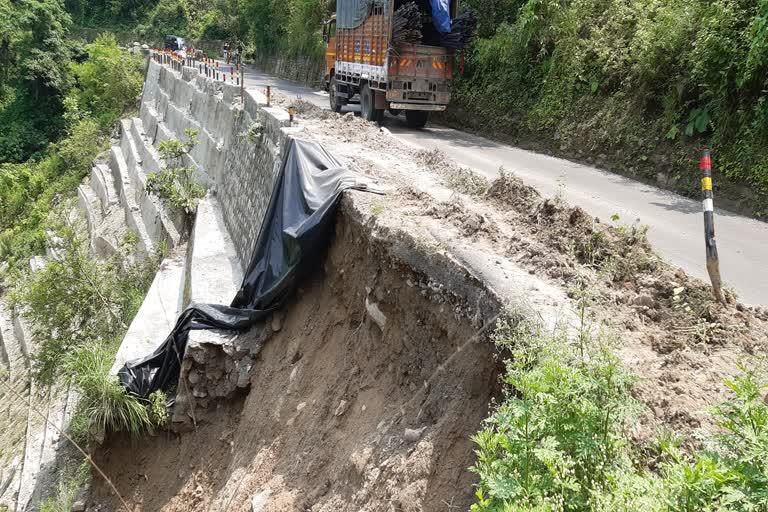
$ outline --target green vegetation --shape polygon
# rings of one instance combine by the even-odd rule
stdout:
[[[33,368],[35,378],[44,385],[65,380],[75,384],[81,396],[73,429],[80,441],[106,432],[123,431],[138,435],[165,421],[157,411],[158,407],[153,401],[145,402],[129,394],[109,372],[119,345],[144,298],[157,269],[158,259],[134,260],[129,256],[135,251],[135,242],[129,239],[123,244],[122,253],[106,261],[95,260],[90,254],[87,236],[81,226],[71,224],[64,218],[54,227],[51,243],[55,245],[59,258],[46,264],[45,268],[20,279],[11,295],[11,300],[24,305],[24,315],[39,346]],[[60,210],[62,218],[72,205],[66,202]]]
[[[75,23],[80,26],[119,29],[135,33],[137,38],[143,37],[157,42],[167,33],[199,40],[226,40],[242,42],[249,50],[268,55],[280,52],[295,56],[305,56],[322,57],[324,49],[321,33],[322,24],[335,7],[335,0],[216,0],[209,2],[194,0],[101,0],[95,1],[67,0],[66,5]]]
[[[81,62],[73,62],[70,67],[71,72],[79,87],[73,88],[65,100],[66,113],[70,119],[93,117],[102,128],[109,128],[123,113],[129,107],[135,105],[143,84],[142,60],[119,49],[113,36],[105,35],[100,37],[92,44],[87,46],[88,59]]]
[[[106,35],[84,47],[85,55],[93,57],[63,67],[70,81],[76,84],[68,89],[61,101],[61,112],[46,111],[46,103],[36,107],[28,106],[31,112],[41,112],[49,125],[62,124],[61,140],[47,144],[46,149],[24,163],[4,163],[0,154],[0,260],[5,260],[14,268],[22,268],[32,255],[44,253],[46,241],[45,223],[53,206],[74,195],[77,186],[88,172],[95,157],[107,147],[107,134],[112,124],[140,93],[142,82],[142,64],[140,59],[132,57],[120,51],[113,37]],[[13,128],[13,121],[6,125],[0,118],[0,126]],[[110,81],[106,83],[102,77],[108,77]]]
[[[196,211],[199,200],[205,196],[205,189],[195,180],[193,167],[185,166],[185,156],[198,144],[197,137],[199,133],[196,129],[185,129],[186,138],[183,142],[177,139],[164,140],[160,144],[159,149],[165,168],[159,172],[149,174],[147,178],[147,190],[161,198],[164,203],[173,209],[191,216]]]
[[[124,243],[123,253],[103,262],[91,256],[88,238],[81,225],[72,225],[64,218],[71,205],[68,201],[60,210],[62,219],[56,224],[48,224],[53,236],[51,242],[60,257],[47,263],[44,269],[19,279],[12,300],[24,304],[33,335],[39,346],[33,369],[38,380],[45,384],[55,383],[62,373],[68,370],[67,364],[60,364],[65,357],[76,356],[77,349],[90,343],[108,346],[120,341],[124,332],[139,309],[158,262],[151,259],[133,262],[127,260],[136,248]]]
[[[699,147],[712,146],[717,167],[731,182],[747,184],[759,202],[751,205],[755,211],[766,211],[768,195],[768,37],[768,2],[673,0],[610,2],[592,0],[566,3],[537,0],[467,0],[463,5],[479,14],[479,38],[467,54],[466,74],[457,81],[455,101],[466,119],[454,119],[496,134],[508,134],[524,140],[542,141],[556,150],[592,158],[604,153],[621,170],[654,178],[659,171],[671,174],[672,185],[694,193],[698,184],[694,178]]]
[[[631,394],[633,382],[611,351],[612,341],[600,334],[581,333],[575,341],[561,333],[547,336],[536,327],[511,320],[501,322],[494,338],[498,346],[507,353],[506,398],[476,436],[478,462],[472,469],[481,477],[473,512],[573,511],[667,511],[672,512],[765,510],[768,505],[768,407],[762,398],[767,387],[762,373],[746,369],[728,384],[734,395],[712,412],[721,432],[707,441],[705,450],[683,449],[679,440],[664,434],[654,446],[636,447],[626,433],[626,426],[642,408]]]
[[[60,473],[54,496],[46,499],[40,504],[40,512],[71,512],[72,507],[76,500],[78,490],[87,483],[90,472],[90,466],[85,463],[76,468],[67,468]]]
[[[65,127],[61,117],[63,97],[72,83],[67,68],[70,57],[78,53],[76,46],[64,39],[71,20],[61,4],[54,0],[42,0],[31,2],[12,2],[8,0],[0,0],[0,128],[0,162],[23,162],[32,155],[45,150],[49,142],[56,140]]]

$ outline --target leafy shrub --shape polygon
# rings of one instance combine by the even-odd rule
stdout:
[[[633,379],[623,369],[604,340],[583,331],[575,343],[563,335],[545,336],[537,327],[502,320],[495,336],[496,343],[508,353],[505,399],[487,421],[485,428],[472,438],[477,445],[477,462],[471,470],[481,477],[473,512],[542,511],[653,511],[678,512],[711,511],[755,511],[768,509],[768,407],[763,398],[768,387],[758,371],[743,368],[740,374],[726,383],[734,395],[712,411],[721,430],[708,441],[706,450],[694,451],[681,449],[680,440],[663,434],[654,448],[634,446],[626,434],[625,424],[641,409],[631,394]],[[640,464],[649,448],[657,461],[654,471]]]
[[[90,171],[92,164],[97,155],[108,148],[108,146],[97,122],[90,118],[84,118],[72,126],[68,137],[56,144],[54,148],[54,153],[61,161],[66,163],[67,171],[82,178]]]
[[[149,13],[145,22],[138,27],[139,32],[147,34],[170,34],[183,35],[187,33],[189,21],[185,7],[185,2],[180,0],[160,0]]]
[[[623,432],[624,422],[638,406],[630,394],[632,380],[606,346],[594,347],[587,358],[562,338],[542,342],[535,336],[530,346],[515,345],[507,367],[505,381],[511,392],[487,423],[487,427],[472,439],[478,444],[478,461],[473,470],[481,475],[482,483],[478,491],[479,504],[472,510],[495,510],[494,506],[514,503],[518,510],[589,510],[597,496],[612,491],[614,477],[632,468],[627,440]],[[510,343],[509,335],[514,333],[507,326],[497,334],[497,342],[504,344]]]
[[[85,47],[88,54],[88,59],[80,63],[73,62],[69,67],[79,86],[70,93],[75,97],[69,102],[77,104],[78,108],[90,112],[102,127],[107,127],[119,117],[127,107],[135,103],[143,85],[142,59],[120,50],[114,35],[104,34]]]
[[[91,256],[87,238],[80,227],[61,220],[52,227],[58,238],[59,259],[48,262],[45,268],[20,281],[11,295],[14,301],[25,305],[25,316],[32,327],[32,333],[39,347],[34,363],[34,371],[38,380],[46,384],[54,382],[64,369],[59,362],[68,354],[74,353],[81,347],[92,344],[109,345],[123,336],[140,305],[153,277],[157,262],[152,259],[127,265],[121,261],[125,254],[108,261],[99,261]]]
[[[193,214],[196,210],[199,200],[205,196],[205,189],[194,178],[195,169],[184,165],[184,158],[198,143],[197,139],[198,131],[193,129],[186,129],[185,133],[187,137],[183,142],[177,139],[166,140],[161,142],[159,149],[165,168],[159,172],[149,174],[147,178],[147,190],[160,198],[173,209],[182,211],[188,215]]]

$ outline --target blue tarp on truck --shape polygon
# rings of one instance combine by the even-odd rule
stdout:
[[[450,0],[431,0],[433,24],[438,31],[442,33],[450,33],[452,29],[452,24],[450,10]]]

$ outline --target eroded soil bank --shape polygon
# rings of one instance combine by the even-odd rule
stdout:
[[[475,462],[470,438],[480,427],[493,396],[499,393],[499,367],[491,344],[478,335],[476,307],[492,314],[499,306],[491,302],[469,306],[461,299],[401,262],[369,228],[341,213],[334,241],[321,272],[308,281],[275,329],[252,369],[249,395],[212,407],[195,431],[179,435],[166,433],[134,443],[126,439],[113,439],[96,459],[124,496],[145,511],[250,511],[255,497],[260,511],[408,511],[467,510],[472,500],[474,477],[467,469]],[[119,504],[102,481],[94,483],[93,499],[105,510],[116,510]]]

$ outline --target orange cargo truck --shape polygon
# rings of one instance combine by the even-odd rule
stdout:
[[[327,46],[326,59],[326,81],[332,110],[339,113],[345,104],[359,102],[363,118],[372,121],[380,121],[386,109],[396,115],[404,110],[408,126],[419,128],[426,124],[429,112],[445,110],[450,100],[454,55],[454,51],[444,47],[411,42],[401,43],[393,41],[393,22],[396,8],[402,6],[404,0],[337,0],[336,14],[325,25],[323,32]],[[426,28],[431,22],[429,1],[420,0],[421,12]],[[458,0],[439,0],[445,2],[452,18],[458,14]]]

